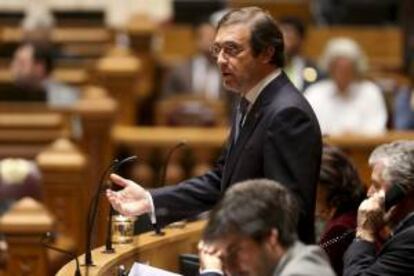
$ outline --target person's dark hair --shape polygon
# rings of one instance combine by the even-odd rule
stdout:
[[[339,148],[328,145],[324,145],[323,150],[321,167],[320,171],[319,186],[323,186],[326,191],[326,201],[329,207],[336,207],[336,213],[339,214],[357,208],[365,196],[365,188],[354,165],[344,153]]]
[[[49,43],[44,43],[38,42],[28,41],[22,44],[23,48],[24,46],[31,47],[33,50],[33,59],[37,62],[43,64],[45,69],[46,75],[48,75],[53,71],[54,67],[54,57],[52,47]]]
[[[271,63],[276,65],[279,68],[284,66],[284,47],[283,36],[276,22],[269,13],[257,7],[246,7],[244,8],[236,9],[232,10],[222,17],[218,24],[217,29],[218,30],[222,27],[239,24],[246,24],[250,25],[251,34],[250,43],[254,56],[257,56],[269,47],[274,47],[274,54]]]
[[[269,235],[272,229],[277,229],[280,244],[285,247],[289,247],[297,238],[296,232],[299,212],[298,206],[295,198],[287,189],[277,182],[263,179],[257,180],[250,180],[235,184],[226,192],[224,197],[210,214],[208,223],[204,231],[203,238],[206,242],[225,238],[230,235],[239,235],[243,237],[248,237],[260,243]]]
[[[306,35],[306,30],[305,26],[301,20],[299,18],[291,16],[285,16],[287,17],[283,17],[278,20],[279,25],[287,25],[293,27],[299,36],[303,39]]]

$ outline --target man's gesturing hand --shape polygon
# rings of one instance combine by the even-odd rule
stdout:
[[[114,209],[123,215],[128,216],[138,216],[145,213],[149,212],[151,208],[149,198],[148,192],[139,185],[132,181],[121,177],[115,174],[111,174],[110,177],[113,182],[118,185],[124,188],[119,191],[113,191],[109,189],[106,192],[107,197]]]

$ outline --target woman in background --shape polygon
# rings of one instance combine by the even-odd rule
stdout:
[[[324,145],[323,150],[320,177],[317,190],[317,199],[315,215],[317,219],[323,226],[319,241],[319,245],[325,250],[337,275],[342,275],[343,262],[342,258],[344,253],[353,239],[355,234],[357,211],[359,205],[365,196],[365,188],[361,181],[356,168],[341,150],[332,146]]]

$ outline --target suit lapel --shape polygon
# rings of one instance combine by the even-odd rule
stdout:
[[[245,124],[241,129],[236,143],[232,145],[226,164],[224,179],[223,183],[227,183],[231,177],[234,171],[235,166],[240,159],[240,153],[243,152],[246,143],[249,139],[257,125],[261,117],[262,113],[260,109],[256,104],[254,106],[247,116]],[[234,131],[232,136],[233,138]]]
[[[246,144],[256,128],[265,111],[265,107],[270,103],[271,103],[276,94],[281,87],[288,82],[286,75],[282,71],[280,76],[278,77],[266,86],[257,99],[247,116],[245,123],[243,127],[240,131],[239,136],[236,143],[231,145],[229,150],[227,156],[222,182],[222,190],[224,190],[228,185],[233,174],[235,170],[236,165],[240,160],[240,155],[244,150]],[[230,138],[231,138],[233,142],[234,137],[234,122],[233,125]]]

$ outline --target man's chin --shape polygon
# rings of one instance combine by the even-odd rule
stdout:
[[[223,84],[223,85],[226,90],[234,93],[239,93],[239,89],[236,89],[238,88],[233,85],[229,84],[228,85],[225,81]]]

